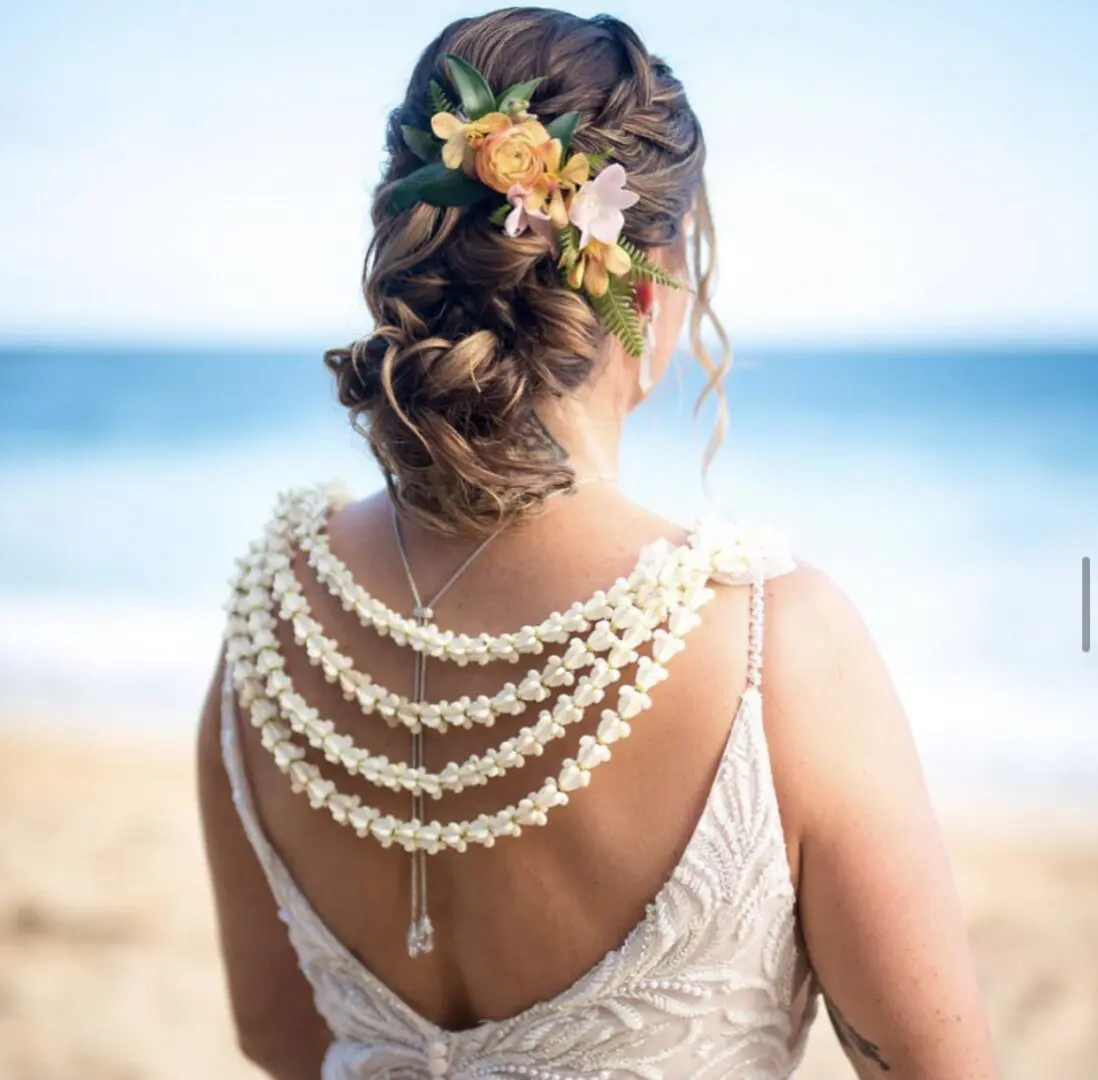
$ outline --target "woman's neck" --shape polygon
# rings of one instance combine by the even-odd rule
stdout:
[[[597,382],[587,391],[567,398],[546,400],[538,406],[531,427],[531,438],[539,440],[539,450],[572,469],[578,480],[596,477],[617,477],[619,473],[622,435],[625,416],[628,410],[616,400],[618,396]]]

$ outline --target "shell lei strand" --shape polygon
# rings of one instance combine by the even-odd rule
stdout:
[[[598,621],[610,621],[614,629],[628,629],[636,620],[631,599],[651,605],[655,602],[654,591],[673,577],[674,568],[663,568],[656,559],[641,563],[628,578],[621,579],[605,592],[598,591],[585,603],[572,604],[565,612],[555,612],[536,626],[524,626],[516,633],[496,635],[481,634],[474,637],[442,630],[433,624],[410,619],[386,607],[353,580],[346,565],[331,553],[323,527],[324,511],[316,508],[320,494],[312,493],[285,508],[287,516],[298,514],[293,536],[319,579],[347,612],[355,612],[364,626],[435,658],[451,660],[461,666],[471,663],[484,665],[501,658],[516,664],[522,655],[540,655],[548,644],[567,644],[572,634],[587,632]],[[290,605],[288,617],[305,612],[304,605],[295,599]],[[682,559],[687,553],[682,549],[672,549],[672,555]]]
[[[470,728],[475,724],[493,726],[498,715],[522,715],[530,702],[543,702],[555,688],[577,686],[571,695],[562,698],[557,722],[565,722],[572,704],[584,708],[600,701],[606,688],[618,678],[618,670],[637,659],[636,649],[650,641],[657,627],[682,601],[683,581],[677,576],[668,586],[644,581],[635,595],[628,595],[615,607],[610,607],[601,593],[586,605],[589,616],[610,615],[598,621],[586,642],[573,637],[563,657],[553,656],[542,671],[530,670],[518,685],[509,681],[497,695],[433,704],[412,701],[374,684],[369,676],[355,671],[351,659],[340,652],[337,643],[326,636],[313,615],[285,554],[267,554],[268,577],[275,605],[282,619],[292,624],[295,640],[303,647],[311,664],[321,668],[329,682],[338,682],[346,699],[357,701],[365,714],[379,713],[392,726],[402,724],[414,732],[421,726],[443,732],[453,725]],[[248,577],[249,587],[261,583],[260,571]],[[575,672],[591,669],[576,682]],[[690,581],[695,591],[698,586],[696,572]],[[300,528],[292,534],[298,539],[302,534]],[[354,598],[344,597],[345,608]],[[605,661],[596,654],[607,653]]]
[[[352,827],[360,837],[371,836],[385,848],[397,843],[407,851],[431,854],[447,849],[465,852],[471,842],[491,847],[498,838],[521,835],[523,826],[545,825],[549,810],[568,803],[567,793],[589,785],[591,771],[610,758],[610,745],[631,735],[632,729],[621,710],[633,715],[651,707],[651,697],[635,684],[621,689],[617,710],[604,709],[595,735],[581,736],[577,757],[564,760],[558,776],[546,778],[541,787],[516,804],[508,805],[494,815],[482,814],[475,819],[446,823],[415,818],[404,821],[362,804],[358,796],[341,794],[317,766],[304,760],[305,750],[293,741],[291,729],[278,722],[278,707],[264,695],[277,688],[264,683],[249,658],[236,645],[240,638],[231,639],[227,654],[233,666],[233,681],[242,702],[248,702],[252,724],[261,729],[263,746],[270,752],[280,770],[289,776],[294,793],[305,793],[314,809],[327,808],[336,822]],[[237,609],[235,619],[247,619],[247,625],[267,629],[262,611]],[[653,668],[660,682],[667,676],[665,668]]]
[[[266,693],[277,700],[277,719],[288,725],[290,731],[305,738],[331,762],[341,764],[351,775],[361,775],[374,785],[439,799],[444,791],[461,792],[465,787],[481,785],[515,767],[523,766],[528,755],[542,755],[545,744],[564,735],[567,727],[582,720],[589,706],[603,701],[604,689],[620,678],[620,670],[601,658],[594,660],[591,674],[580,679],[573,694],[559,696],[552,710],[543,710],[534,727],[525,727],[494,750],[468,758],[461,766],[451,761],[440,773],[429,773],[421,765],[392,762],[355,746],[350,737],[336,732],[331,721],[323,720],[296,692],[272,630],[273,620],[264,619],[264,627],[248,637],[233,637],[230,642],[231,657],[252,659],[259,675],[267,677]],[[623,688],[619,706],[628,720],[640,712],[644,695],[666,678],[666,670],[650,657],[639,657],[635,652],[620,657],[621,665],[635,661],[638,665],[634,686]],[[289,559],[284,550],[271,550],[258,567],[248,562],[241,583],[247,582],[250,611],[272,614],[272,596],[268,592],[274,568],[282,567]],[[672,626],[680,629],[712,592],[695,586],[670,611]],[[325,665],[325,672],[331,681],[348,676],[346,668]],[[645,634],[639,645],[648,644],[659,630]],[[316,654],[311,641],[305,643],[310,658]],[[669,649],[667,641],[661,639],[661,655]],[[276,568],[274,576],[285,571]]]
[[[649,657],[640,657],[631,649],[611,658],[616,665],[585,652],[592,662],[591,673],[580,679],[573,694],[560,696],[551,711],[544,710],[535,726],[521,729],[517,735],[482,756],[471,756],[462,766],[452,762],[437,775],[357,749],[349,737],[336,732],[331,721],[323,720],[295,691],[275,636],[270,588],[273,577],[286,574],[289,563],[287,529],[276,527],[266,548],[242,563],[237,586],[245,598],[236,608],[251,617],[253,630],[237,619],[229,646],[230,658],[252,660],[258,674],[266,678],[266,695],[277,702],[277,715],[268,722],[285,721],[291,731],[323,751],[327,759],[381,787],[439,798],[444,790],[456,792],[500,775],[512,767],[522,767],[528,754],[540,755],[546,742],[564,735],[566,726],[581,721],[588,707],[604,699],[603,689],[620,678],[619,668],[635,661],[638,665],[634,688],[624,687],[621,706],[628,720],[641,710],[642,696],[666,677],[665,669]],[[686,592],[680,588],[673,600],[660,599],[659,610],[668,614],[673,629],[682,627],[709,594],[696,571]],[[314,663],[320,662],[329,681],[346,680],[349,665],[328,663],[312,638],[305,642],[307,654]],[[646,644],[662,632],[654,628],[657,618],[645,619],[646,630],[627,643]],[[656,646],[660,656],[674,648],[661,638]],[[569,647],[578,666],[582,658],[574,647]],[[574,639],[572,646],[585,646],[581,640]]]
[[[569,794],[589,785],[593,771],[610,758],[613,744],[631,735],[631,721],[652,705],[650,692],[667,677],[666,664],[684,648],[684,636],[701,621],[697,611],[715,595],[706,581],[746,582],[790,569],[791,560],[770,557],[771,536],[712,523],[698,525],[684,545],[659,542],[645,550],[633,573],[607,591],[516,634],[463,639],[430,623],[431,612],[419,604],[412,622],[373,600],[347,577],[336,594],[348,610],[369,611],[369,626],[395,628],[424,664],[428,655],[459,664],[511,657],[507,647],[522,653],[540,652],[550,642],[566,645],[564,654],[493,697],[440,705],[396,698],[357,672],[310,614],[290,565],[295,546],[309,555],[308,540],[320,537],[334,497],[327,488],[284,495],[264,535],[240,562],[228,608],[226,658],[239,701],[292,790],[361,837],[423,855],[468,850],[470,843],[490,847],[500,838],[520,835],[524,827],[546,824],[550,810],[569,802]],[[279,617],[289,622],[312,663],[368,712],[358,692],[365,685],[379,694],[373,708],[391,722],[404,724],[416,738],[429,728],[443,732],[448,724],[492,723],[496,715],[508,715],[565,687],[574,689],[496,749],[429,774],[415,745],[411,763],[393,762],[358,748],[295,692],[276,638]],[[618,688],[615,708],[603,708],[595,733],[580,737],[576,754],[526,797],[493,813],[462,821],[425,820],[422,799],[484,783],[536,755],[593,707],[634,663],[634,676]],[[416,801],[409,821],[385,814],[342,791],[306,757],[306,744],[320,750],[327,761],[378,786],[410,793]],[[422,677],[416,679],[413,697],[423,697]],[[638,657],[636,648],[651,646],[651,656]],[[426,924],[418,943],[430,943]]]

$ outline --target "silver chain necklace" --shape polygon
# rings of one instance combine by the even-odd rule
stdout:
[[[428,908],[427,877],[427,855],[422,849],[412,853],[411,872],[411,915],[406,938],[409,957],[415,958],[432,951],[434,947],[434,930]],[[423,601],[410,567],[395,501],[392,505],[392,516],[395,538],[413,601],[412,615],[422,627],[433,621],[435,607],[473,562],[506,527],[506,523],[501,525],[485,538],[459,566],[428,602]],[[411,700],[426,705],[426,652],[415,651]],[[425,768],[424,733],[421,727],[411,734],[411,769]],[[419,792],[412,795],[412,818],[425,821],[424,794]],[[581,485],[598,482],[616,482],[617,477],[598,475],[575,481],[568,492]]]

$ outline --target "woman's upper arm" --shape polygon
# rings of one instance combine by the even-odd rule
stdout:
[[[318,1076],[322,1059],[331,1035],[315,1008],[310,987],[300,969],[261,866],[245,834],[233,801],[220,747],[220,693],[223,667],[219,665],[207,696],[200,725],[197,748],[198,791],[207,858],[212,879],[221,944],[239,1042],[246,1055],[280,1079]]]
[[[996,1071],[964,923],[943,840],[932,809],[909,728],[888,673],[858,613],[835,585],[813,568],[803,568],[769,585],[766,667],[767,728],[783,815],[792,815],[797,841],[799,918],[806,945],[837,1034],[861,1077],[888,1075],[889,1080],[990,1080]]]

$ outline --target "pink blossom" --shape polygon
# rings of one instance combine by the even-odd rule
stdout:
[[[592,237],[600,242],[611,246],[616,245],[624,225],[623,211],[633,206],[638,201],[639,195],[625,188],[627,177],[624,167],[617,162],[605,168],[593,179],[582,185],[573,197],[570,210],[570,220],[581,230],[580,249],[586,247]]]
[[[548,214],[543,210],[528,210],[524,202],[530,193],[520,185],[512,185],[507,194],[507,200],[513,208],[506,218],[504,227],[508,236],[515,237],[521,235],[528,228],[548,241],[555,250],[557,240],[556,231],[551,222]]]

